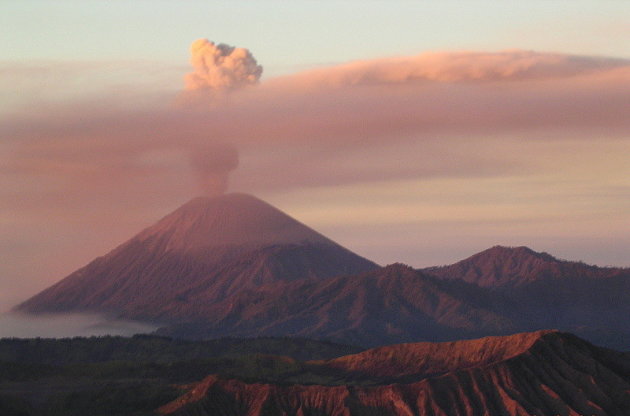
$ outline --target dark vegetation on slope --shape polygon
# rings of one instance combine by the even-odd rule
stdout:
[[[310,374],[305,360],[326,359],[360,351],[357,347],[300,339],[276,338],[234,339],[194,342],[149,336],[136,336],[131,338],[115,337],[102,337],[59,339],[0,339],[0,416],[19,415],[41,416],[74,415],[149,415],[160,406],[182,394],[178,386],[195,382],[211,374],[251,381],[282,382],[290,377],[302,374],[314,382],[328,382],[331,378],[326,372]],[[271,351],[279,356],[268,355]]]
[[[57,339],[35,338],[28,339],[12,338],[0,339],[0,362],[16,362],[34,364],[60,365],[80,363],[95,363],[113,361],[168,363],[178,361],[237,356],[253,354],[281,355],[300,360],[310,360],[325,359],[360,352],[363,348],[353,346],[300,338],[279,338],[263,337],[248,339],[228,338],[204,341],[192,341],[147,335],[136,335],[132,337],[108,336],[85,338],[81,337]]]

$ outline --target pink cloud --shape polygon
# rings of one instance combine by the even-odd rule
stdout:
[[[8,157],[4,171],[57,176],[79,181],[120,183],[120,178],[154,174],[156,170],[172,169],[179,174],[187,168],[181,166],[141,163],[145,154],[153,152],[187,152],[213,143],[234,146],[249,160],[272,158],[276,164],[271,171],[241,179],[241,183],[255,184],[263,188],[317,184],[320,176],[324,182],[372,180],[374,175],[352,159],[358,153],[364,158],[392,149],[403,154],[410,148],[425,144],[433,149],[449,146],[449,140],[475,140],[480,137],[567,138],[588,138],[602,135],[624,137],[630,129],[627,113],[627,98],[630,94],[630,63],[617,59],[581,57],[520,51],[497,53],[432,53],[409,58],[393,58],[352,63],[270,80],[255,88],[233,92],[224,102],[207,106],[197,102],[193,108],[172,107],[173,98],[163,97],[162,103],[131,107],[113,101],[102,104],[86,103],[31,113],[4,122],[0,132],[14,145],[4,152]],[[427,162],[401,169],[393,158],[382,161],[384,178],[483,173],[488,174],[495,165],[499,174],[506,171],[501,154],[458,160],[457,165],[427,168]],[[283,163],[272,156],[280,153],[287,156]],[[301,156],[306,162],[297,163],[292,154]],[[336,159],[337,169],[324,161]],[[297,171],[287,181],[286,171]]]
[[[85,194],[102,190],[119,192],[121,187],[147,186],[154,179],[157,186],[176,181],[174,177],[187,174],[187,153],[202,154],[200,148],[232,146],[238,148],[245,163],[234,179],[249,191],[326,184],[434,176],[503,174],[509,170],[527,168],[528,160],[506,161],[504,153],[458,154],[450,148],[459,142],[499,136],[503,142],[516,138],[539,139],[560,138],[627,137],[630,125],[627,115],[627,98],[630,94],[630,64],[622,60],[514,51],[498,53],[433,53],[410,58],[397,58],[358,62],[269,80],[256,88],[233,92],[223,103],[210,106],[197,102],[193,108],[172,106],[173,97],[152,98],[149,104],[131,106],[112,99],[103,103],[90,102],[52,108],[38,108],[3,121],[0,133],[8,139],[3,146],[3,173],[55,181],[58,188]],[[205,164],[205,172],[214,170],[211,165],[235,167],[233,162],[218,159]],[[399,164],[413,152],[416,163]],[[454,163],[435,163],[435,155],[439,156]],[[159,162],[146,155],[163,154]]]
[[[201,90],[212,91],[238,88],[248,85],[256,84],[260,78],[263,69],[257,62],[249,50],[230,46],[225,44],[216,44],[205,39],[198,39],[191,46],[191,63],[195,70],[185,76],[186,90]]]

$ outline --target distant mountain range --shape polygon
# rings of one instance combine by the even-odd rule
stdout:
[[[422,339],[442,340],[459,338],[463,335],[470,337],[484,333],[503,333],[516,330],[511,321],[480,305],[474,305],[458,294],[445,290],[438,280],[404,265],[393,265],[358,275],[347,275],[324,280],[312,279],[303,279],[288,283],[279,283],[241,292],[209,307],[206,320],[181,324],[162,329],[158,333],[171,336],[212,338],[222,336],[228,332],[230,336],[247,337],[260,335],[273,336],[285,335],[327,339],[367,346],[412,341]]]
[[[423,271],[444,279],[459,280],[485,287],[499,288],[512,287],[520,287],[540,281],[556,281],[562,279],[608,279],[618,277],[630,277],[630,270],[610,267],[599,267],[577,262],[559,260],[547,253],[536,252],[527,247],[513,247],[495,246],[452,265],[426,268]]]
[[[117,248],[16,307],[17,311],[29,313],[74,312],[104,312],[118,317],[156,322],[162,325],[159,334],[187,338],[204,338],[268,336],[295,336],[325,339],[369,347],[394,343],[418,341],[441,341],[552,328],[575,332],[598,344],[630,350],[630,269],[602,268],[577,262],[563,261],[525,247],[494,247],[452,265],[418,270],[399,264],[382,267],[351,252],[257,198],[241,194],[229,194],[220,197],[194,199]]]

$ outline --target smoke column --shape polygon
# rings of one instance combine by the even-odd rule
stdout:
[[[198,39],[191,44],[191,61],[194,71],[185,75],[185,87],[188,93],[194,95],[187,95],[186,99],[195,102],[203,103],[206,98],[213,100],[218,93],[227,92],[258,83],[263,70],[249,50],[245,48],[234,47],[223,43],[217,44],[206,39]],[[237,168],[239,161],[238,152],[234,146],[228,144],[215,142],[194,148],[191,152],[191,166],[204,193],[210,196],[220,195],[226,192],[228,188],[228,177],[230,172]]]
[[[239,162],[237,150],[231,145],[220,143],[215,143],[210,145],[193,149],[191,153],[191,165],[196,176],[199,184],[204,193],[209,196],[215,196],[220,195],[226,192],[228,188],[228,178],[231,171],[237,168]]]

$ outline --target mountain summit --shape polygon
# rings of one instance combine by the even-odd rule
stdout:
[[[269,204],[251,195],[234,193],[215,197],[199,197],[190,201],[139,234],[135,238],[163,251],[180,252],[199,252],[213,247],[234,246],[263,246],[306,243],[332,245],[336,244],[315,231],[295,220]]]
[[[516,247],[494,246],[459,262],[446,266],[426,268],[422,271],[447,279],[460,279],[484,287],[502,287],[519,286],[543,280],[574,278],[601,278],[614,277],[628,271],[617,268],[598,267],[578,262],[560,260],[544,252],[537,252],[525,246]]]
[[[193,320],[203,318],[205,307],[245,288],[253,288],[270,283],[308,278],[325,278],[343,274],[352,274],[376,269],[377,265],[351,252],[268,204],[252,196],[243,194],[227,194],[213,198],[205,197],[195,198],[104,256],[98,258],[54,285],[16,307],[17,311],[32,313],[79,311],[104,312],[126,318],[166,321]]]

